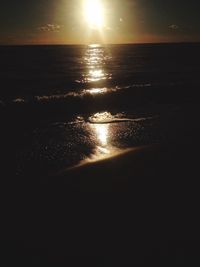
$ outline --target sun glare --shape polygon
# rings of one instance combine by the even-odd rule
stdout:
[[[86,21],[90,28],[95,29],[102,29],[102,28],[104,24],[104,15],[103,8],[101,0],[85,0],[84,3],[84,14]]]

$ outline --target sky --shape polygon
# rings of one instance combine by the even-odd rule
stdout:
[[[172,42],[200,42],[200,0],[92,0],[100,3],[102,10],[103,21],[101,26],[96,28],[91,25],[91,20],[95,20],[97,16],[93,8],[91,14],[86,14],[85,4],[89,1],[91,6],[91,0],[20,0],[16,1],[10,0],[0,0],[0,44],[80,44],[97,43],[101,42],[106,43],[149,43]]]

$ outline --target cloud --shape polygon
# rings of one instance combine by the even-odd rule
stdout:
[[[39,31],[48,32],[59,32],[61,28],[61,26],[57,24],[47,24],[38,28]]]
[[[179,28],[179,26],[175,24],[171,24],[173,25],[169,25],[169,28],[172,30],[178,30]]]

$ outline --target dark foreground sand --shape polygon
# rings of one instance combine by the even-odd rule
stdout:
[[[142,147],[110,159],[79,167],[69,171],[65,171],[56,176],[35,175],[33,170],[23,177],[12,176],[12,141],[15,137],[15,128],[11,131],[6,131],[1,140],[1,148],[6,147],[0,151],[2,165],[1,170],[1,208],[0,266],[67,266],[137,266],[137,264],[165,266],[175,266],[179,264],[184,264],[188,266],[200,266],[199,200],[199,128],[198,121],[199,117],[197,112],[188,113],[188,108],[186,112],[187,116],[179,116],[174,124],[178,127],[169,127],[165,124],[175,138],[161,145]],[[180,128],[178,123],[182,117],[182,122]],[[8,127],[13,126],[9,121]]]
[[[1,241],[1,266],[13,266],[18,262],[22,266],[133,266],[140,264],[159,264],[159,266],[175,266],[179,264],[200,264],[199,251],[199,189],[198,183],[199,171],[199,163],[197,147],[192,145],[193,141],[185,143],[183,139],[179,142],[164,145],[139,148],[108,160],[86,165],[63,173],[56,177],[35,177],[35,181],[18,181],[14,186],[8,185],[4,188],[3,199],[5,209],[2,213],[3,221]]]

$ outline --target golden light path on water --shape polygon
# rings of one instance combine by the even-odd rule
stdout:
[[[108,122],[111,118],[109,112],[104,112],[100,113],[97,113],[92,116],[91,121],[90,128],[94,133],[97,139],[98,143],[95,153],[90,160],[97,161],[108,157],[112,157],[113,154],[116,153],[116,148],[113,147],[110,142],[111,126]],[[88,74],[84,76],[84,82],[91,83],[95,85],[96,82],[102,82],[107,80],[112,79],[112,74],[106,72],[105,67],[108,62],[111,58],[108,54],[104,47],[102,47],[99,45],[89,45],[85,56],[84,61],[88,70]],[[109,91],[107,87],[96,87],[85,90],[86,93],[93,95],[103,94],[107,93]]]
[[[89,45],[84,56],[83,61],[85,65],[86,69],[86,73],[82,74],[83,78],[82,83],[92,83],[95,87],[95,83],[97,83],[112,79],[112,74],[107,72],[105,68],[106,63],[112,58],[108,54],[105,48],[97,45]],[[92,90],[97,89],[96,87],[92,89]],[[99,92],[96,90],[95,93]]]
[[[107,78],[106,77],[106,76],[102,69],[98,69],[94,70],[90,70],[89,73],[87,80],[92,82],[99,81]]]
[[[99,142],[102,147],[107,147],[109,144],[109,124],[93,124],[95,125],[91,125],[92,130],[94,130],[97,136],[97,138]]]
[[[96,136],[98,143],[99,144],[96,149],[96,153],[94,156],[95,159],[97,159],[107,156],[111,153],[112,147],[110,143],[109,144],[110,138],[110,124],[108,123],[103,123],[109,115],[108,114],[110,113],[105,112],[101,113],[97,113],[93,115],[89,120],[95,124],[90,124],[90,127]]]
[[[110,143],[109,144],[110,130],[110,125],[108,124],[91,124],[91,130],[95,133],[97,140],[99,144],[96,148],[95,154],[93,155],[92,156],[91,160],[93,161],[97,161],[106,158],[111,157],[113,153],[114,149]]]
[[[112,74],[106,71],[106,66],[111,58],[112,58],[109,54],[105,47],[95,44],[92,45],[89,45],[84,56],[83,61],[87,70],[86,74],[83,74],[83,83],[91,83],[93,87],[92,88],[83,90],[83,94],[84,93],[90,94],[98,97],[98,94],[104,94],[114,89],[109,89],[105,86],[103,87],[95,86],[95,84],[99,85],[108,80],[112,79]],[[89,127],[96,137],[97,144],[96,146],[95,153],[89,158],[84,162],[92,162],[101,160],[112,157],[120,153],[121,151],[120,149],[115,147],[111,144],[112,126],[109,122],[113,120],[112,115],[108,112],[100,112],[102,113],[97,113],[90,117],[90,122]]]
[[[86,93],[88,93],[92,95],[101,94],[107,93],[108,91],[108,89],[106,88],[92,88],[94,89],[90,89],[86,90]]]
[[[90,158],[85,161],[87,162],[91,162],[103,160],[107,158],[110,158],[119,154],[123,152],[123,150],[116,147],[111,143],[113,132],[112,126],[113,124],[109,122],[113,119],[112,115],[108,112],[104,112],[100,113],[97,113],[93,115],[90,119],[91,123],[90,124],[90,128],[96,137],[97,141],[97,144],[95,152]]]
[[[104,124],[92,124],[91,123],[90,128],[96,135],[97,140],[99,143],[96,147],[96,149],[92,155],[81,162],[79,166],[100,161],[106,160],[126,153],[133,150],[133,148],[120,148],[112,145],[111,140],[111,136],[113,133],[112,128],[112,124],[106,123]]]

